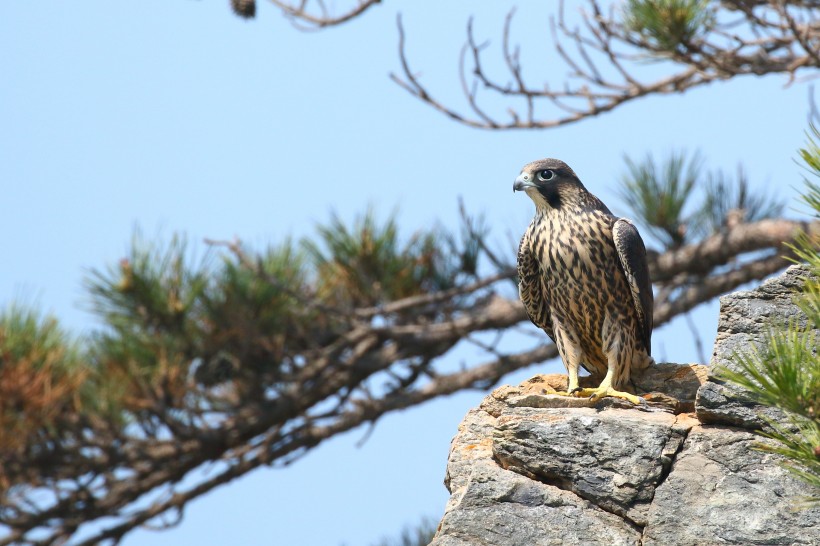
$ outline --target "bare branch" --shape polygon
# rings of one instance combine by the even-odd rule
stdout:
[[[559,8],[558,22],[551,22],[556,52],[565,65],[567,78],[578,80],[575,84],[551,85],[549,79],[539,84],[526,83],[521,66],[519,48],[510,45],[512,10],[504,20],[502,47],[504,64],[514,84],[501,83],[490,78],[483,65],[482,47],[477,46],[471,22],[468,26],[465,50],[472,53],[472,68],[461,66],[459,72],[467,105],[474,115],[463,114],[456,107],[440,103],[410,70],[404,43],[404,30],[400,27],[399,55],[404,77],[391,74],[391,78],[413,96],[454,120],[472,127],[488,129],[542,129],[560,126],[608,112],[623,104],[645,96],[681,93],[699,86],[740,76],[782,74],[793,82],[799,73],[820,68],[820,23],[817,17],[817,8],[814,4],[765,2],[752,8],[747,2],[722,2],[716,9],[739,16],[734,22],[726,23],[722,13],[714,17],[714,22],[698,34],[684,38],[675,47],[657,43],[649,36],[631,28],[614,13],[605,15],[598,0],[588,0],[589,10],[580,12],[584,30],[571,29],[565,20],[563,2]],[[480,103],[476,91],[476,84],[502,100],[502,111],[510,118],[504,119]],[[640,68],[648,59],[667,65],[671,75],[652,80],[639,77]],[[554,109],[536,115],[537,104],[551,105]],[[565,43],[573,43],[578,55],[569,55]],[[549,76],[556,74],[555,64],[549,63]],[[494,97],[488,95],[485,104],[493,104]],[[466,80],[466,74],[472,74],[473,84]],[[603,71],[601,63],[613,70]],[[519,113],[519,99],[524,106]]]
[[[269,0],[276,6],[301,30],[315,30],[338,25],[349,21],[359,16],[372,7],[379,4],[382,0],[358,0],[350,7],[338,13],[331,13],[321,0],[301,0],[297,1]]]

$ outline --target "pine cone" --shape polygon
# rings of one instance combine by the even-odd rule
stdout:
[[[239,16],[247,19],[254,18],[256,13],[256,7],[255,0],[231,0],[231,5],[233,10],[235,14]]]

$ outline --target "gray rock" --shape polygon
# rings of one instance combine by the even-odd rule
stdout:
[[[497,417],[480,408],[469,411],[452,443],[445,482],[452,495],[432,545],[486,545],[641,544],[645,546],[694,546],[720,544],[820,545],[820,507],[800,509],[800,500],[812,494],[812,489],[778,465],[781,457],[754,449],[763,438],[748,431],[725,426],[701,425],[692,415],[607,408],[527,408],[507,406]],[[491,407],[504,403],[496,391]]]
[[[481,545],[516,546],[545,546],[569,544],[600,545],[638,545],[641,530],[627,521],[602,509],[570,492],[548,484],[544,484],[503,468],[493,459],[491,435],[498,419],[483,410],[470,410],[452,442],[445,483],[452,494],[432,546]]]
[[[713,426],[696,426],[690,433],[670,475],[657,489],[649,513],[649,520],[643,534],[643,546],[695,546],[715,544],[750,545],[820,545],[820,507],[800,509],[800,500],[813,492],[808,485],[795,479],[778,464],[779,457],[754,449],[762,438],[746,431]]]
[[[441,523],[436,537],[431,544],[435,546],[488,544],[510,546],[539,546],[573,544],[596,545],[638,545],[641,532],[616,516],[599,509],[566,491],[528,479],[517,474],[495,467],[480,465],[476,469],[457,506],[446,514]]]
[[[640,526],[646,525],[646,515],[656,487],[692,424],[691,418],[686,423],[667,413],[643,413],[632,410],[610,409],[600,412],[589,408],[543,411],[535,409],[515,408],[501,414],[493,432],[493,452],[502,467],[572,492],[608,511],[623,517]]]
[[[753,290],[733,292],[720,298],[720,313],[717,333],[711,363],[712,368],[723,365],[733,370],[732,353],[749,351],[753,347],[760,348],[764,347],[764,338],[769,327],[787,324],[792,319],[803,328],[807,324],[807,318],[793,301],[795,295],[811,276],[807,267],[794,265],[779,276],[768,280]]]
[[[712,371],[720,367],[736,370],[733,359],[736,354],[765,348],[765,337],[770,328],[793,321],[804,327],[808,319],[793,302],[794,295],[809,277],[808,268],[793,265],[778,277],[767,281],[754,290],[736,292],[720,298],[720,315],[711,364]],[[703,423],[724,424],[751,429],[763,429],[770,420],[783,421],[783,414],[778,410],[757,404],[741,388],[726,384],[711,373],[707,382],[700,388],[696,401],[697,416]]]
[[[742,388],[728,384],[716,379],[711,379],[699,390],[696,406],[697,415],[699,420],[704,423],[732,425],[752,430],[764,429],[769,420],[784,421],[784,414],[778,409],[761,405],[753,401]]]
[[[703,366],[664,364],[635,379],[635,390],[649,402],[646,407],[619,407],[620,402],[607,399],[595,403],[553,394],[566,388],[566,376],[539,375],[517,386],[499,387],[465,417],[451,445],[445,481],[451,495],[432,546],[500,545],[639,545],[647,546],[774,545],[820,545],[820,506],[800,507],[801,500],[818,492],[781,467],[782,457],[754,449],[767,439],[750,431],[777,414],[750,401],[743,392],[718,382]],[[801,319],[791,300],[793,290],[805,280],[805,271],[793,267],[781,277],[753,290],[722,298],[720,329],[712,363],[731,365],[729,354],[733,349],[760,342],[770,320]]]

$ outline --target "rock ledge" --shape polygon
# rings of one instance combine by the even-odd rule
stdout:
[[[497,545],[501,546],[584,545],[698,546],[715,544],[820,545],[820,507],[799,510],[798,504],[811,490],[778,465],[778,456],[754,450],[756,444],[767,441],[753,431],[778,414],[754,404],[740,392],[711,377],[707,366],[692,364],[660,364],[635,382],[648,401],[647,408],[634,408],[611,398],[595,403],[549,394],[566,387],[565,375],[539,375],[515,387],[503,386],[489,394],[479,407],[468,412],[452,442],[444,483],[452,494],[432,546]],[[791,291],[805,279],[805,270],[795,267],[754,291],[733,293],[721,299],[721,316],[712,364],[731,365],[729,357],[736,348],[760,343],[770,320],[800,317],[791,300]]]

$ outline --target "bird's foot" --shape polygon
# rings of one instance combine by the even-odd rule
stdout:
[[[616,390],[610,387],[596,388],[575,388],[570,394],[577,397],[583,397],[587,396],[592,400],[596,401],[607,396],[619,398],[629,401],[634,405],[646,405],[646,401],[642,398],[632,394]]]
[[[566,396],[570,398],[576,398],[575,392],[581,389],[574,389],[570,391],[551,391],[546,394],[553,394],[557,396]]]
[[[574,388],[570,388],[566,391],[549,390],[548,394],[561,396],[568,397],[577,397],[575,393],[582,390],[579,386]]]

